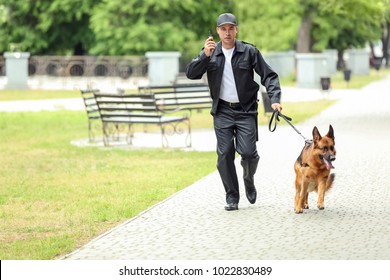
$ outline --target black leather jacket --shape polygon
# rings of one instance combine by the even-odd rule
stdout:
[[[231,60],[239,101],[245,111],[249,111],[258,100],[259,85],[254,80],[254,70],[261,78],[261,84],[264,85],[271,100],[271,103],[280,103],[281,91],[278,76],[265,61],[258,49],[253,45],[237,40],[235,41],[235,49]],[[218,42],[215,49],[210,57],[206,56],[203,50],[200,53],[186,68],[186,74],[189,79],[201,79],[206,71],[211,95],[213,102],[211,113],[215,115],[218,105],[222,77],[225,60],[222,50],[222,43]]]

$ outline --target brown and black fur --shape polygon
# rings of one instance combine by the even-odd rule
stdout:
[[[322,137],[316,127],[313,128],[313,142],[310,144],[305,146],[295,163],[294,168],[296,176],[295,183],[296,192],[295,196],[294,207],[295,213],[303,213],[303,209],[308,209],[308,198],[309,192],[315,191],[318,192],[318,199],[317,206],[320,210],[324,210],[324,200],[325,192],[331,188],[336,174],[330,172],[333,167],[332,162],[336,157],[335,140],[333,128],[330,124],[328,133]]]

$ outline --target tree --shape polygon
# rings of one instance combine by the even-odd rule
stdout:
[[[297,52],[307,52],[320,51],[327,47],[337,48],[340,51],[350,47],[359,47],[364,46],[366,42],[373,38],[377,38],[382,8],[380,2],[361,0],[330,0],[326,1],[318,0],[300,0],[302,22],[298,32]]]
[[[135,0],[131,1],[115,0],[104,0],[94,8],[91,20],[91,27],[96,37],[96,45],[89,50],[94,54],[122,55],[135,54],[141,55],[148,51],[179,51],[183,53],[190,53],[192,57],[198,52],[205,39],[208,35],[208,30],[215,28],[217,14],[234,9],[232,0],[221,3],[211,0],[198,1],[194,0]]]
[[[237,2],[237,15],[239,27],[238,35],[240,39],[251,43],[255,45],[264,52],[271,51],[284,51],[294,49],[296,42],[296,34],[299,24],[300,19],[298,11],[299,11],[299,7],[296,2],[296,0],[245,0]]]
[[[12,45],[20,51],[28,51],[35,54],[81,54],[93,44],[94,39],[94,35],[89,28],[89,17],[90,7],[101,0],[57,0],[47,1],[25,0],[21,1],[7,0],[1,0],[0,5],[0,50],[4,51],[9,50]]]
[[[380,2],[361,0],[343,0],[340,4],[339,9],[335,10],[333,14],[329,16],[330,28],[334,30],[333,35],[329,36],[328,40],[326,44],[329,48],[333,48],[338,50],[338,69],[342,69],[346,67],[343,58],[343,54],[346,49],[364,47],[369,41],[381,39],[381,19],[383,12],[383,7]],[[324,27],[319,26],[312,31],[317,33],[315,34],[320,34]]]
[[[390,43],[390,0],[384,0],[384,7],[383,22],[382,27],[383,25],[383,31],[381,40],[382,42],[382,47],[383,59],[385,59],[385,65],[388,66],[389,64],[389,59],[390,53],[389,55]]]
[[[132,55],[143,54],[147,51],[175,50],[190,54],[194,56],[199,50],[210,29],[214,29],[218,14],[227,11],[233,11],[233,0],[229,0],[222,3],[211,0],[204,0],[200,2],[195,0],[89,0],[25,0],[21,1],[7,0],[0,0],[0,51],[10,50],[10,45],[16,46],[19,51],[28,51],[35,54],[82,54],[87,53],[99,55]]]
[[[194,57],[199,51],[210,29],[215,34],[216,19],[219,14],[225,12],[232,12],[237,15],[239,23],[239,38],[254,44],[264,51],[282,51],[294,49],[298,52],[310,52],[321,51],[327,48],[337,48],[341,57],[346,48],[363,46],[368,41],[380,40],[381,36],[386,56],[390,38],[389,31],[389,0],[366,1],[362,0],[244,0],[237,1],[193,0],[47,0],[0,0],[0,51],[9,51],[11,45],[22,51],[28,51],[34,54],[81,54],[110,55],[142,55],[148,51],[179,51],[185,59]]]
[[[301,22],[298,30],[296,51],[299,53],[307,53],[312,51],[313,41],[312,31],[313,27],[313,22],[317,17],[321,10],[321,6],[325,2],[318,0],[300,0],[299,2],[301,17]]]

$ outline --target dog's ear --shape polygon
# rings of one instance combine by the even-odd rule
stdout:
[[[332,125],[329,125],[329,130],[327,134],[327,136],[333,140],[334,140],[334,131]]]
[[[322,137],[319,132],[316,126],[313,128],[312,136],[313,134],[313,141],[315,142],[319,141]]]

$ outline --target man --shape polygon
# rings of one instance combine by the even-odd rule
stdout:
[[[201,52],[186,68],[186,74],[189,79],[201,79],[204,73],[207,72],[208,83],[213,101],[211,112],[214,118],[214,126],[217,142],[217,152],[218,158],[217,165],[226,193],[226,202],[225,211],[237,210],[240,197],[238,181],[234,162],[236,150],[241,157],[241,164],[243,168],[243,177],[247,199],[253,205],[256,201],[257,194],[254,182],[254,177],[259,161],[256,145],[257,139],[257,114],[259,85],[254,80],[254,71],[261,76],[261,82],[266,88],[271,100],[272,108],[281,112],[280,98],[281,92],[278,76],[265,61],[258,49],[254,46],[236,39],[238,28],[236,18],[232,13],[224,13],[218,17],[216,30],[221,41],[216,44],[211,36],[207,39]]]

